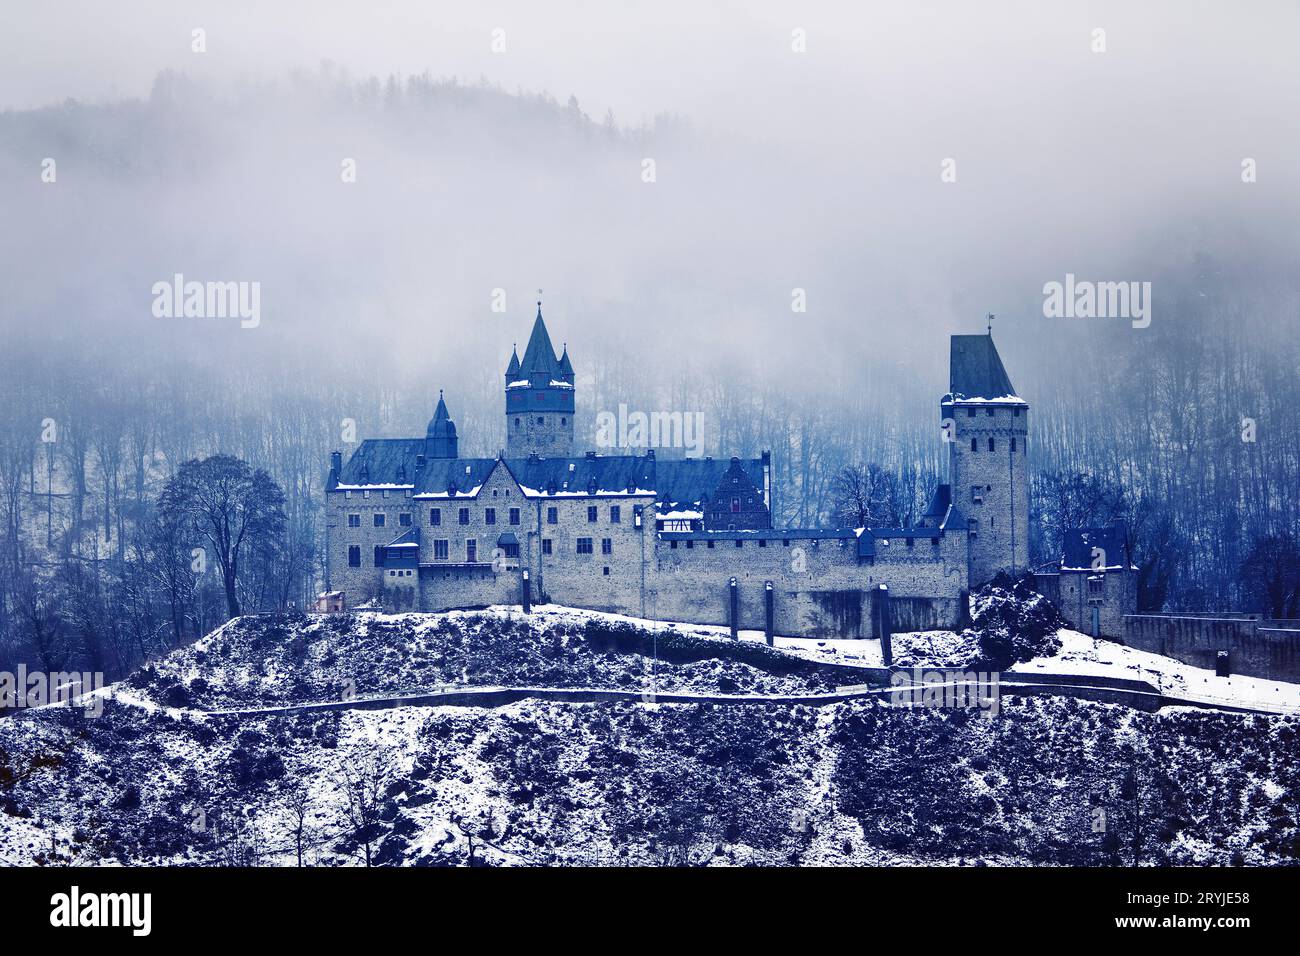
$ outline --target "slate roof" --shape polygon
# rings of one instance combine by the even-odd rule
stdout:
[[[523,376],[548,381],[560,376],[560,365],[555,353],[543,319],[539,303],[535,322],[519,369]]]
[[[456,431],[454,423],[451,419],[443,397],[441,389],[434,416],[427,428],[427,437],[434,438],[456,438]]]
[[[1087,528],[1067,530],[1064,535],[1061,570],[1092,570],[1093,557],[1092,548],[1100,548],[1104,553],[1104,570],[1122,569],[1129,566],[1126,539],[1126,527],[1123,522],[1115,522],[1111,526],[1102,528]]]
[[[421,538],[419,528],[414,526],[409,528],[389,543],[386,548],[394,548],[419,547]]]
[[[658,536],[663,540],[723,541],[746,540],[851,540],[858,536],[854,529],[790,529],[778,529],[694,531],[659,531]]]
[[[923,521],[928,520],[932,521],[934,526],[941,525],[951,504],[951,487],[947,484],[938,484],[923,516]]]
[[[952,335],[950,350],[950,377],[949,394],[957,401],[997,400],[1018,399],[1015,391],[990,335]]]
[[[697,458],[660,460],[642,455],[595,456],[552,458],[533,457],[504,459],[513,476],[524,488],[545,495],[553,488],[556,495],[603,494],[653,493],[668,511],[697,506],[702,499],[713,494],[731,462],[723,459]],[[358,490],[364,486],[400,489],[408,487],[419,496],[448,496],[449,486],[454,482],[457,496],[469,495],[482,485],[497,464],[494,458],[427,459],[417,478],[416,458],[425,453],[425,439],[366,439],[341,469],[338,490]],[[762,459],[742,459],[741,467],[760,490],[763,486]]]

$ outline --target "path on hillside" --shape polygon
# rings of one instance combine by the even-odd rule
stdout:
[[[448,706],[494,708],[530,699],[572,703],[629,702],[654,703],[706,703],[720,705],[826,706],[857,699],[873,698],[892,703],[894,694],[920,685],[909,684],[900,686],[859,686],[826,693],[761,695],[757,694],[718,694],[682,691],[642,691],[611,689],[508,686],[463,687],[409,692],[343,700],[249,708],[187,711],[195,714],[238,717],[287,716],[316,712],[384,709],[413,706]],[[1166,706],[1182,706],[1226,712],[1275,715],[1296,713],[1288,709],[1271,710],[1170,696],[1141,681],[1071,675],[1015,675],[1011,680],[1005,673],[997,685],[1000,696],[1060,696],[1120,704],[1151,712]],[[988,686],[970,680],[953,680],[925,685],[924,690],[962,690],[975,707]]]

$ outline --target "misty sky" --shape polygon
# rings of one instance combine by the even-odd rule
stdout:
[[[0,108],[22,112],[75,99],[89,105],[148,99],[157,74],[172,69],[239,105],[168,119],[170,132],[139,146],[138,166],[163,153],[156,179],[97,160],[103,129],[131,129],[112,116],[64,118],[75,135],[53,135],[48,114],[0,149],[0,201],[9,206],[0,275],[10,290],[0,322],[158,334],[148,314],[148,285],[179,270],[197,278],[261,280],[266,319],[258,332],[203,330],[243,350],[319,340],[322,352],[340,349],[344,329],[368,328],[398,365],[456,367],[465,346],[493,363],[526,335],[535,288],[543,285],[556,339],[581,341],[584,356],[610,342],[654,357],[681,348],[732,374],[771,366],[774,353],[811,375],[826,363],[923,363],[924,374],[939,375],[948,332],[982,330],[984,312],[997,311],[1015,360],[1059,342],[1062,329],[1041,316],[1042,284],[1070,273],[1100,279],[1157,281],[1154,327],[1177,321],[1163,277],[1185,274],[1199,256],[1242,271],[1242,283],[1292,293],[1300,186],[1300,73],[1293,50],[1300,12],[1295,2],[993,3],[577,3],[51,2],[6,8],[0,40]],[[449,136],[377,123],[239,94],[264,83],[284,91],[294,70],[317,75],[432,75],[579,102],[586,116],[636,130],[666,112],[686,121],[687,133],[568,148],[529,126],[471,116]],[[57,186],[39,184],[40,160],[67,151]],[[1278,299],[1275,323],[1295,332],[1294,297]],[[359,183],[339,185],[339,158],[358,158]],[[489,291],[510,290],[508,316],[488,314]],[[809,313],[791,316],[793,287],[808,289]],[[1242,158],[1257,160],[1258,183],[1241,183]],[[638,178],[646,154],[658,161],[657,183]],[[192,28],[207,30],[207,53],[190,52]],[[957,182],[940,182],[940,163],[956,158]],[[793,29],[807,30],[807,53],[791,51]],[[1106,53],[1090,51],[1096,27],[1106,30]],[[492,30],[505,30],[506,52],[492,53]],[[1104,335],[1140,335],[1117,322]]]

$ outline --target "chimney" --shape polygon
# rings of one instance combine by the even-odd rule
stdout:
[[[338,486],[341,470],[341,453],[337,451],[332,451],[330,455],[330,469],[326,484],[326,491],[332,491]]]

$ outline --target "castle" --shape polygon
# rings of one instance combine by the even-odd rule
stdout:
[[[538,601],[652,618],[815,637],[874,637],[882,632],[957,627],[966,617],[968,591],[1002,571],[1019,572],[1028,568],[1028,404],[1017,396],[990,335],[952,335],[949,389],[940,402],[941,432],[949,447],[948,482],[938,487],[922,520],[914,528],[773,528],[771,457],[656,459],[653,448],[640,455],[574,454],[575,374],[567,349],[556,355],[539,306],[523,358],[513,351],[504,376],[506,450],[497,458],[460,458],[456,428],[442,394],[423,438],[363,440],[347,464],[333,451],[327,485],[327,586],[342,591],[351,607],[364,602],[390,609],[432,611]],[[1111,604],[1105,620],[1121,619],[1133,584],[1127,558],[1113,567],[1075,569],[1090,606]],[[1064,573],[1045,584],[1063,590]]]

